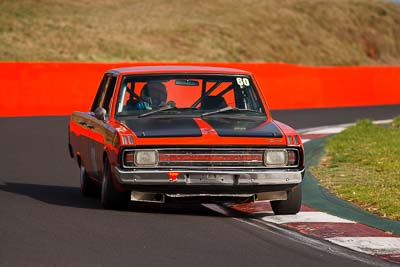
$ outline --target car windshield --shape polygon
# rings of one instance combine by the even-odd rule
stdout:
[[[128,75],[123,77],[120,88],[117,102],[116,111],[116,116],[137,116],[141,117],[154,116],[176,115],[203,116],[230,116],[234,115],[266,116],[262,103],[253,83],[250,76],[241,75],[189,74],[162,74],[158,75]]]

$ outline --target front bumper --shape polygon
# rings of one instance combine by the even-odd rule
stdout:
[[[174,169],[173,171],[169,170],[157,170],[153,169],[145,170],[141,169],[135,170],[125,170],[115,167],[114,172],[115,177],[121,185],[138,185],[149,186],[154,185],[173,186],[182,186],[186,185],[191,186],[238,186],[266,186],[289,185],[293,185],[301,183],[304,173],[304,169],[300,170],[289,169],[281,170],[256,170],[252,171],[248,170],[186,170]],[[175,180],[170,179],[169,172],[175,172],[179,173]]]

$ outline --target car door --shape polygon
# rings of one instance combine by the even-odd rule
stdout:
[[[89,126],[91,125],[91,111],[86,112],[75,112],[72,114],[70,128],[72,135],[70,135],[70,140],[72,145],[75,150],[74,152],[80,156],[81,162],[87,172],[87,170],[91,163],[90,157],[89,144],[91,143],[90,134],[90,130]],[[101,81],[97,91],[97,93],[93,104],[98,101],[102,91],[106,78],[106,74]]]
[[[73,153],[77,154],[80,158],[80,163],[86,168],[88,160],[88,145],[90,141],[90,134],[89,130],[87,126],[89,119],[89,112],[74,112],[71,117],[70,127],[70,143],[73,149]]]
[[[89,130],[90,142],[89,140],[88,147],[89,163],[87,167],[87,171],[90,176],[95,179],[100,180],[101,178],[100,176],[103,162],[102,161],[105,143],[110,139],[110,135],[115,131],[109,126],[108,122],[108,118],[110,113],[112,101],[111,101],[115,88],[117,76],[113,74],[106,74],[103,81],[102,85],[96,98],[92,106],[87,126]],[[104,121],[98,120],[94,115],[94,110],[99,107],[103,107],[106,111],[106,120]]]

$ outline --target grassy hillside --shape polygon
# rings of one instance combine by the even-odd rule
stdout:
[[[0,0],[0,61],[204,61],[279,61],[315,65],[321,65],[400,64],[400,4],[382,0],[267,0],[263,1],[247,0],[240,1],[226,0],[201,1],[193,0],[170,1],[152,0],[147,1],[117,0],[92,1],[88,0]]]

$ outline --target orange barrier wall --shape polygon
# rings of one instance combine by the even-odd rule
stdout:
[[[285,64],[251,63],[161,63],[165,65],[209,65],[244,69],[254,73],[266,96],[271,109],[289,109],[335,107],[400,104],[400,67],[311,67]],[[0,63],[0,116],[62,115],[70,114],[73,110],[87,111],[90,106],[96,92],[104,71],[116,67],[142,65],[161,65],[159,63],[13,63]]]

